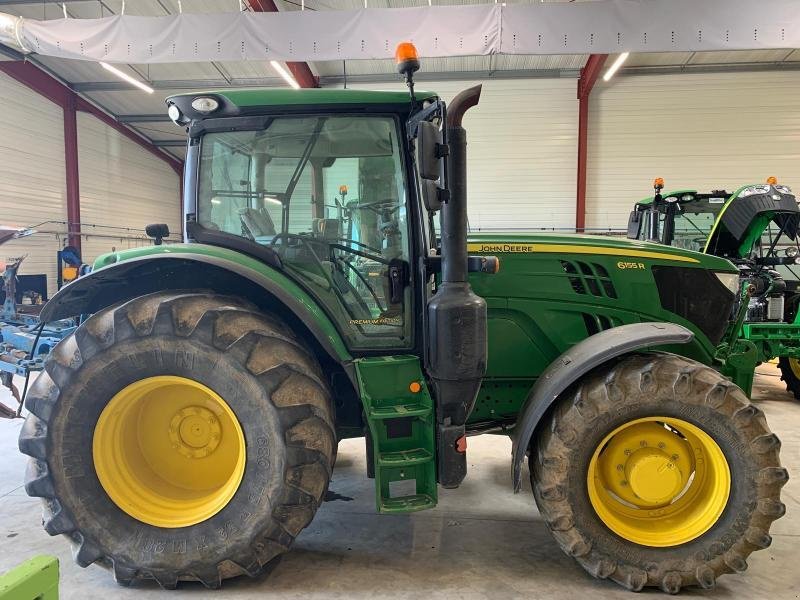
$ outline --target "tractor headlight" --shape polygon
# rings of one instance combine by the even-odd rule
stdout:
[[[777,191],[783,194],[791,194],[792,192],[791,188],[787,186],[783,185],[778,185],[774,187]]]
[[[739,273],[714,272],[719,281],[730,291],[734,294],[738,294],[740,285]]]
[[[785,256],[793,258],[796,258],[800,252],[799,252],[797,247],[795,246],[790,246],[786,248],[785,248],[784,252]]]
[[[171,104],[168,109],[168,115],[171,120],[176,124],[180,125],[183,117],[181,112],[179,108],[175,105]]]
[[[754,186],[750,186],[745,188],[739,193],[739,197],[745,197],[758,194],[766,194],[770,192],[770,185],[756,185]]]

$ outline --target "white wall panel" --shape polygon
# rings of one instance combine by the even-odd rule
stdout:
[[[0,105],[2,109],[0,120],[0,224],[21,227],[28,227],[49,221],[66,221],[66,189],[64,155],[63,109],[0,72]],[[0,258],[5,259],[27,255],[19,274],[47,274],[49,295],[55,292],[57,270],[56,253],[63,242],[54,234],[37,233],[32,236],[9,242],[0,249]],[[40,230],[65,231],[65,224],[49,224],[41,225]]]
[[[795,72],[767,72],[616,77],[606,84],[600,80],[591,95],[590,113],[587,200],[587,227],[624,228],[634,201],[652,194],[652,180],[659,176],[665,178],[666,188],[725,189],[732,191],[744,183],[762,182],[771,175],[800,191],[800,79]]]
[[[464,124],[468,134],[468,201],[470,225],[473,230],[510,229],[525,229],[545,227],[574,227],[577,147],[577,115],[576,81],[572,79],[485,80],[479,105],[466,113]],[[480,82],[426,82],[418,83],[417,89],[435,91],[449,101],[460,91]],[[405,88],[400,82],[395,89]]]
[[[101,253],[152,243],[143,234],[144,227],[151,223],[167,223],[174,237],[181,237],[181,223],[179,189],[179,178],[169,165],[137,145],[91,115],[78,113],[78,146],[80,178],[82,232],[89,235],[82,242],[84,261],[90,263]],[[123,228],[134,230],[129,232]]]

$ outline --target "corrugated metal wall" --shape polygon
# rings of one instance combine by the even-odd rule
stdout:
[[[66,221],[66,195],[63,116],[62,109],[0,72],[0,105],[2,109],[0,124],[0,224],[28,228],[46,221]],[[0,256],[3,260],[28,254],[19,274],[47,274],[49,294],[54,293],[56,286],[56,253],[62,244],[55,234],[38,233],[28,237],[12,241],[0,247]],[[42,224],[40,230],[65,231],[65,224]]]
[[[468,170],[469,220],[472,229],[495,230],[527,229],[545,227],[575,227],[575,204],[578,110],[575,79],[509,79],[484,81],[480,104],[466,114],[464,124],[468,132]],[[417,89],[435,91],[449,101],[460,91],[481,82],[441,81],[417,83]],[[350,87],[372,88],[376,86],[359,85]],[[400,82],[394,89],[405,89]]]
[[[592,92],[590,110],[587,204],[587,227],[623,228],[635,200],[652,195],[652,180],[659,176],[665,179],[667,189],[685,188],[734,190],[744,183],[762,182],[771,174],[800,192],[800,79],[796,72],[762,72],[713,74],[689,74],[617,77],[606,83],[599,81]]]
[[[0,260],[27,255],[20,274],[46,274],[48,282],[48,292],[51,296],[57,288],[57,251],[66,244],[66,194],[63,113],[60,107],[0,72],[0,106],[4,107],[0,121],[0,224],[21,227],[40,226],[34,235],[7,243],[0,250]],[[143,226],[155,222],[166,222],[177,239],[181,234],[181,223],[178,176],[168,165],[89,114],[78,113],[79,173],[81,196],[81,218],[84,233],[91,234],[82,241],[84,261],[90,263],[101,253],[152,242],[143,236]]]
[[[181,223],[178,176],[166,162],[160,160],[91,115],[78,113],[78,148],[80,179],[82,232],[88,236],[82,240],[83,260],[90,264],[101,253],[153,243],[142,234],[144,227],[152,223],[167,223],[173,238],[181,238]]]

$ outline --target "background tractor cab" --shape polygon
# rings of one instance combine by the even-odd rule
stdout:
[[[740,326],[732,333],[739,336],[728,343],[744,347],[752,343],[756,364],[777,357],[788,389],[800,400],[800,275],[798,267],[798,228],[800,224],[800,208],[790,188],[779,184],[775,177],[769,177],[765,184],[743,186],[732,194],[723,190],[702,193],[695,190],[678,190],[662,194],[663,180],[657,178],[654,183],[655,195],[638,202],[629,217],[628,237],[645,241],[654,241],[729,259],[739,269],[739,284],[743,297],[735,309]]]
[[[720,189],[705,193],[694,190],[677,190],[662,194],[663,180],[656,178],[654,196],[639,201],[630,215],[628,226],[628,238],[653,241],[736,260],[741,259],[753,260],[763,265],[795,264],[796,251],[790,249],[784,260],[776,255],[775,250],[779,243],[792,243],[796,249],[800,211],[795,197],[787,186],[779,185],[772,176],[766,184],[742,186],[734,194]]]

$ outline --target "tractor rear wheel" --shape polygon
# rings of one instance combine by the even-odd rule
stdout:
[[[712,587],[720,574],[745,571],[749,553],[770,546],[769,525],[785,513],[779,491],[788,479],[788,472],[779,465],[779,439],[768,430],[763,413],[750,403],[742,391],[711,368],[674,355],[655,353],[624,358],[608,370],[593,372],[580,381],[569,396],[560,398],[531,452],[530,464],[533,489],[539,510],[560,546],[595,577],[609,578],[634,591],[653,585],[671,594],[686,586]]]
[[[147,295],[96,313],[56,347],[27,396],[28,417],[20,436],[20,450],[31,456],[26,477],[26,492],[43,498],[45,530],[52,535],[64,534],[73,542],[75,562],[84,567],[95,562],[111,567],[118,583],[128,584],[141,579],[153,579],[164,588],[174,588],[180,580],[195,580],[216,588],[228,577],[258,574],[270,561],[287,550],[299,532],[311,521],[329,483],[335,445],[331,399],[316,361],[284,324],[235,298],[186,292]]]
[[[795,399],[800,400],[800,360],[788,357],[779,357],[779,361],[778,365],[781,372],[781,380],[785,382],[787,390],[792,393]]]

